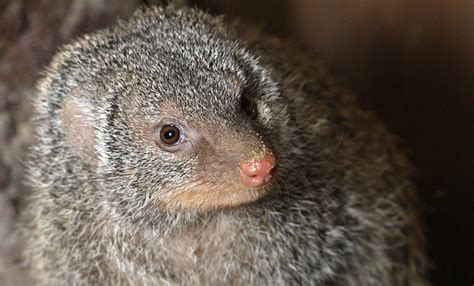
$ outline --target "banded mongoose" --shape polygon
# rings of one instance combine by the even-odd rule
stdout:
[[[267,35],[240,22],[228,23],[222,19],[192,8],[177,9],[169,6],[139,9],[128,21],[120,21],[113,27],[88,35],[64,47],[49,66],[38,86],[36,105],[37,142],[32,149],[29,167],[29,180],[34,189],[25,218],[29,222],[24,231],[32,275],[39,284],[50,285],[420,285],[425,283],[424,270],[423,239],[416,213],[414,187],[410,180],[412,167],[396,146],[396,139],[369,113],[361,110],[351,92],[338,86],[325,72],[319,60],[288,41]]]

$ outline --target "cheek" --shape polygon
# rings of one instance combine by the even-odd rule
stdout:
[[[163,195],[171,192],[175,189],[188,184],[196,180],[195,167],[192,161],[188,158],[178,158],[173,154],[161,154],[160,158],[141,163],[139,166],[141,177],[140,183],[142,187],[157,195]]]
[[[163,193],[173,187],[193,178],[193,171],[194,167],[189,156],[179,156],[179,154],[167,152],[154,144],[140,144],[136,141],[129,141],[129,144],[123,144],[120,146],[110,146],[114,152],[109,152],[109,161],[113,158],[114,164],[112,168],[107,171],[110,175],[128,178],[129,184],[133,184],[137,192],[144,191],[158,193]]]
[[[229,154],[219,154],[215,153],[211,156],[207,156],[199,159],[199,167],[197,171],[197,176],[202,180],[218,185],[224,182],[231,183],[238,179],[237,164],[237,159]]]
[[[139,166],[131,167],[125,172],[121,174],[115,174],[112,179],[114,187],[112,192],[108,192],[109,194],[108,199],[117,211],[123,215],[128,215],[129,210],[138,210],[142,215],[149,214],[153,214],[164,206],[165,208],[169,202],[180,197],[180,190],[190,187],[195,180],[189,171],[189,167],[175,164],[165,164],[150,160],[146,163],[142,162]]]

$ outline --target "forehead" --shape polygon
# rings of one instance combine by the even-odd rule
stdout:
[[[218,120],[223,117],[230,120],[235,110],[239,106],[241,93],[246,81],[232,73],[220,74],[207,71],[199,73],[194,73],[185,70],[181,70],[162,74],[158,73],[143,75],[132,74],[128,76],[134,80],[128,80],[126,91],[122,91],[118,92],[118,100],[125,110],[133,111],[133,114],[139,115],[145,117],[149,116],[153,117],[184,118],[188,120],[204,120],[209,121]]]
[[[201,93],[209,95],[218,90],[225,92],[230,88],[241,85],[245,80],[246,67],[239,48],[233,43],[223,39],[208,37],[203,35],[185,34],[178,38],[165,34],[157,38],[152,37],[153,44],[152,48],[140,37],[129,40],[138,42],[131,45],[125,45],[120,48],[126,50],[119,53],[128,55],[124,60],[129,72],[134,74],[139,80],[140,86],[144,89],[155,89],[163,97],[170,96],[174,98],[184,95],[189,96]]]

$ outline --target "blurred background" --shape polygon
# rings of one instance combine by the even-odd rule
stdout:
[[[474,269],[474,226],[473,161],[474,25],[474,0],[337,0],[189,0],[187,4],[203,8],[211,13],[226,15],[229,20],[237,17],[260,26],[266,31],[294,40],[325,61],[328,68],[342,84],[354,88],[365,108],[375,111],[388,127],[403,139],[403,146],[418,169],[416,179],[424,208],[428,256],[431,262],[430,279],[436,285],[472,285]],[[32,143],[31,114],[31,99],[34,95],[34,85],[42,70],[61,45],[84,33],[109,25],[119,18],[127,18],[137,6],[157,3],[153,0],[0,0],[0,285],[23,285],[28,283],[19,253],[21,246],[13,236],[14,224],[24,204],[24,197],[29,191],[22,183],[26,148]]]

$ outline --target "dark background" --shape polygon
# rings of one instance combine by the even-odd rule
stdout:
[[[230,19],[237,17],[262,26],[267,31],[295,40],[325,60],[328,68],[342,84],[354,88],[365,107],[375,111],[390,129],[401,137],[409,156],[419,170],[416,179],[424,209],[424,220],[426,227],[427,250],[432,266],[429,275],[435,285],[473,285],[474,247],[473,142],[474,42],[474,1],[442,0],[292,0],[233,0],[195,0],[187,2],[217,14],[225,14]],[[18,285],[28,283],[18,254],[21,247],[13,235],[14,223],[23,205],[23,199],[28,190],[22,185],[25,151],[31,143],[31,99],[34,95],[34,84],[41,71],[61,45],[82,34],[109,25],[116,19],[128,17],[137,6],[157,2],[152,0],[0,0],[0,285]]]

